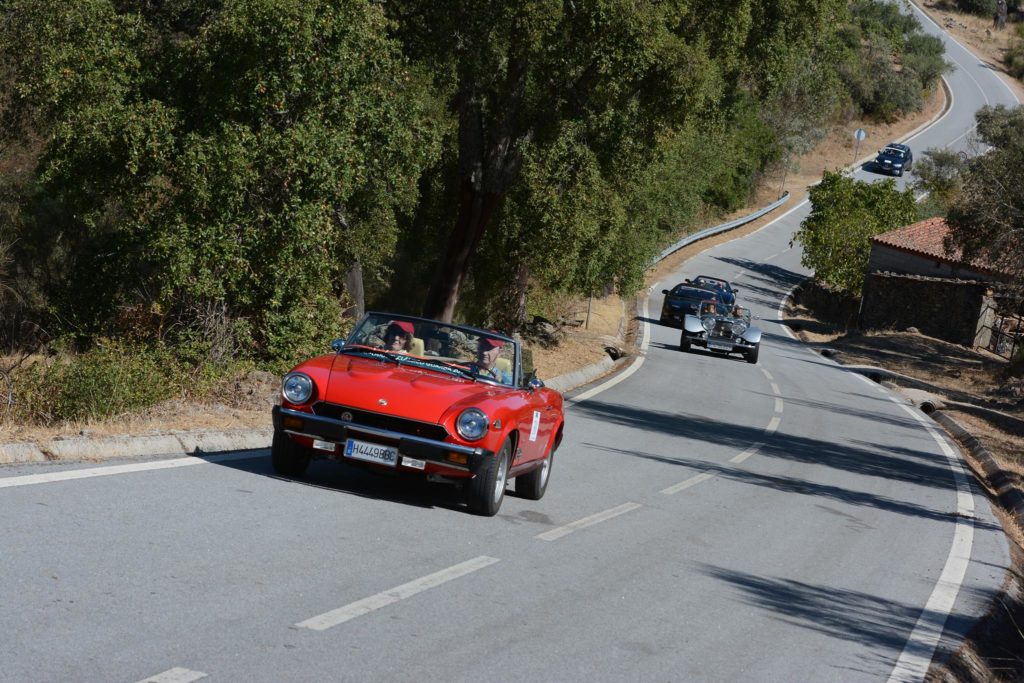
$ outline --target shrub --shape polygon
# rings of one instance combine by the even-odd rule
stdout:
[[[237,363],[229,365],[206,364],[197,366],[184,362],[166,347],[152,347],[114,343],[106,343],[85,353],[77,355],[62,355],[35,363],[18,371],[13,378],[15,402],[12,418],[15,422],[27,424],[50,424],[68,421],[84,421],[97,420],[144,409],[164,400],[176,397],[200,397],[226,376],[235,374],[239,367]]]
[[[1014,29],[1016,34],[1016,39],[1011,42],[1004,55],[1003,59],[1009,73],[1014,77],[1020,79],[1024,79],[1024,24],[1017,24]]]
[[[991,17],[995,14],[996,8],[996,0],[956,0],[957,6],[961,11],[980,16]]]

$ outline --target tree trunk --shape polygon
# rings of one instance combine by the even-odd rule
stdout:
[[[430,287],[424,311],[424,316],[447,322],[452,321],[462,285],[471,261],[482,238],[499,199],[497,194],[478,191],[468,179],[462,182],[459,213],[448,242],[439,273]]]
[[[345,289],[352,301],[351,306],[345,310],[343,314],[347,317],[358,319],[362,317],[365,311],[364,285],[361,264],[356,260],[346,274],[345,281]]]

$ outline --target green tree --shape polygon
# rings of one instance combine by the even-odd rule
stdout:
[[[397,240],[399,217],[416,206],[420,173],[439,155],[442,115],[426,79],[405,61],[379,5],[358,0],[327,1],[251,0],[146,2],[13,0],[5,4],[1,39],[3,62],[14,65],[20,117],[30,112],[33,125],[50,133],[39,174],[47,200],[59,204],[65,219],[54,226],[34,225],[40,253],[62,244],[67,250],[65,286],[51,293],[58,315],[71,327],[87,334],[133,330],[152,336],[203,337],[212,321],[225,321],[242,349],[279,360],[312,351],[337,332],[344,299],[343,276],[355,263],[377,273]]]
[[[976,115],[978,135],[983,143],[989,146],[986,153],[977,155],[969,160],[960,173],[960,189],[947,217],[951,230],[946,247],[962,249],[965,259],[981,258],[1005,273],[1018,285],[1024,285],[1024,185],[1020,182],[1024,174],[1024,107],[1007,108],[998,106],[981,108]]]
[[[811,212],[794,235],[793,242],[799,242],[803,249],[801,264],[813,270],[818,280],[834,288],[859,295],[863,284],[870,251],[870,240],[874,236],[913,222],[917,215],[913,189],[897,190],[892,179],[874,184],[855,180],[838,172],[825,172],[822,182],[810,189]]]

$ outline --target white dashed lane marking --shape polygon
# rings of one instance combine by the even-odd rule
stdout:
[[[208,674],[201,672],[188,670],[184,668],[176,667],[147,678],[138,683],[189,683],[207,677]]]
[[[770,421],[765,431],[767,435],[774,432],[778,427],[781,422],[780,418],[774,416]]]
[[[663,494],[672,495],[713,478],[716,475],[709,473],[702,473],[677,484],[664,489],[660,492]]]
[[[591,515],[566,525],[537,535],[535,538],[547,541],[553,541],[579,530],[608,520],[636,509],[642,507],[639,503],[629,502],[611,509]]]
[[[758,442],[741,453],[731,458],[729,462],[737,464],[742,463],[750,457],[757,453],[763,444]]]
[[[489,566],[499,561],[496,557],[480,556],[473,559],[412,581],[298,623],[295,627],[322,631],[395,603],[429,589],[443,584]]]

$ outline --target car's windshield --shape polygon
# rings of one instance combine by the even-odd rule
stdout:
[[[899,159],[903,158],[904,154],[902,150],[897,149],[893,148],[886,148],[883,153],[889,156],[892,156]]]
[[[671,294],[674,296],[678,296],[702,300],[716,299],[716,293],[708,290],[679,285],[673,288]]]
[[[722,280],[700,276],[693,281],[700,286],[721,289],[728,289],[728,283]]]
[[[368,313],[355,328],[346,342],[346,348],[356,352],[367,347],[384,351],[392,358],[405,358],[421,367],[435,367],[440,370],[453,369],[475,378],[511,386],[516,381],[517,345],[502,335],[490,335],[486,331],[455,325],[388,314]]]

